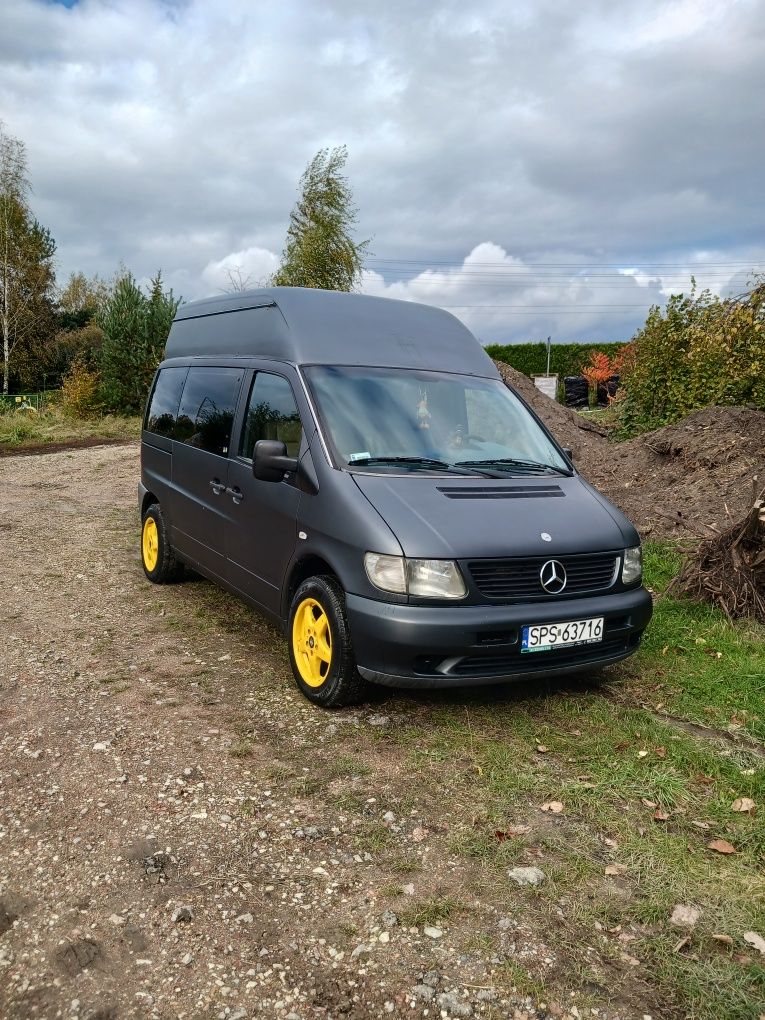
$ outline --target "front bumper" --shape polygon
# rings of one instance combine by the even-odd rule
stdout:
[[[387,603],[348,594],[346,603],[348,619],[360,673],[369,681],[394,687],[436,688],[495,683],[570,674],[591,670],[620,661],[636,651],[653,612],[650,594],[642,587],[630,591],[563,601],[517,605],[421,606]],[[520,628],[527,625],[569,621],[604,616],[604,633],[602,642],[530,654],[520,652]]]

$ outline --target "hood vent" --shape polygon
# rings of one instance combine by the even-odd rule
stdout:
[[[532,499],[558,497],[564,497],[565,494],[558,485],[549,484],[545,485],[485,486],[469,486],[437,487],[440,492],[450,499]]]

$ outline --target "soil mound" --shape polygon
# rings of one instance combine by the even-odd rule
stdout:
[[[723,531],[745,516],[752,503],[755,476],[765,481],[765,412],[754,408],[713,406],[700,409],[681,421],[623,443],[610,442],[603,431],[577,413],[555,403],[537,389],[529,378],[501,363],[496,363],[502,378],[528,402],[562,445],[573,448],[578,470],[629,517],[645,537],[688,537],[692,533],[709,537],[711,527]]]
[[[560,444],[573,450],[574,456],[581,470],[585,459],[597,459],[598,455],[609,448],[605,431],[601,429],[576,412],[552,400],[538,389],[530,378],[504,363],[495,360],[495,364],[505,384],[516,390],[548,427]]]
[[[688,535],[690,530],[705,536],[710,526],[722,531],[744,515],[751,504],[755,476],[765,479],[765,412],[744,407],[713,407],[697,410],[681,421],[624,443],[610,445],[607,456],[581,463],[583,473],[630,517],[644,534],[659,537]]]

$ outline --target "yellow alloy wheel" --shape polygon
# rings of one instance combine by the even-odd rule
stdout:
[[[142,554],[145,567],[150,573],[156,568],[158,560],[158,532],[156,523],[153,517],[149,516],[144,521],[142,536]]]
[[[326,680],[330,669],[332,656],[331,635],[328,618],[319,602],[312,598],[306,598],[298,606],[293,620],[292,639],[294,657],[302,680],[310,687],[320,687]]]

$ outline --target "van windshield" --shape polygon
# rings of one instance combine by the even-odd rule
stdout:
[[[347,468],[384,473],[410,471],[477,473],[489,475],[571,473],[570,468],[521,401],[499,380],[488,379],[419,370],[339,366],[309,366],[305,370],[323,422],[338,460]]]

